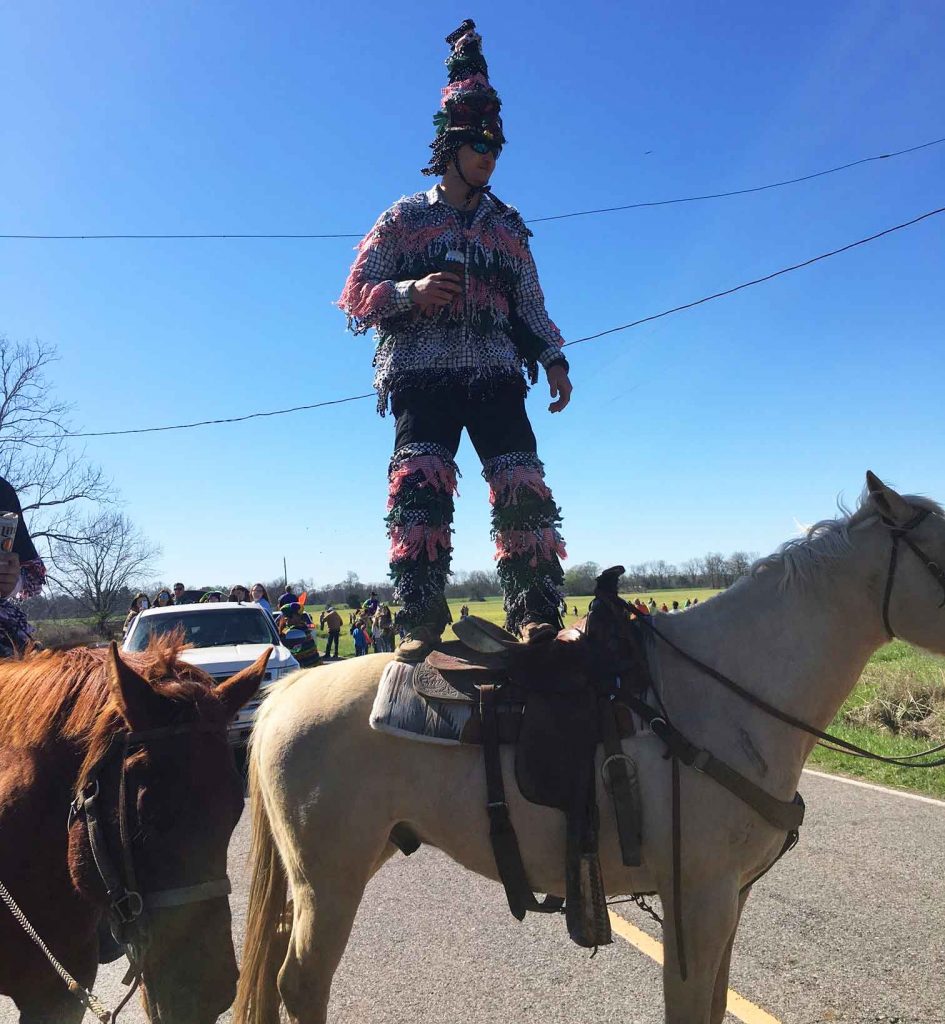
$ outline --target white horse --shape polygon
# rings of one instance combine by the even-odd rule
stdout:
[[[396,851],[388,839],[392,826],[403,821],[422,840],[477,874],[498,878],[488,834],[481,749],[414,742],[372,730],[367,721],[387,656],[380,655],[298,673],[267,698],[256,724],[250,757],[253,828],[253,879],[236,1013],[238,1024],[274,1024],[281,1000],[295,1024],[326,1022],[330,988],[367,882]],[[887,640],[887,630],[925,649],[945,654],[945,612],[940,565],[945,565],[945,514],[929,499],[900,495],[868,473],[868,488],[855,514],[816,524],[803,540],[788,543],[723,594],[681,615],[655,617],[658,628],[672,642],[782,710],[822,729],[828,725],[874,651]],[[601,866],[608,895],[658,892],[664,908],[664,995],[666,1024],[720,1024],[725,1013],[730,956],[748,884],[774,860],[786,837],[706,775],[681,767],[683,937],[689,973],[681,978],[673,920],[670,763],[659,740],[646,733],[623,742],[639,767],[644,827],[642,868],[622,866],[612,809],[601,791]],[[751,706],[657,640],[662,693],[670,718],[681,731],[778,799],[791,800],[815,739]],[[525,801],[515,787],[510,748],[502,750],[508,801],[530,883],[540,892],[564,893],[564,816]],[[907,528],[903,545],[894,540],[896,529]],[[897,564],[889,555],[899,543]]]

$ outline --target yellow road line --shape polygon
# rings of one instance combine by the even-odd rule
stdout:
[[[611,910],[609,914],[612,930],[661,966],[663,962],[663,949],[662,944]],[[729,988],[727,995],[727,1011],[745,1024],[782,1024],[779,1020]]]

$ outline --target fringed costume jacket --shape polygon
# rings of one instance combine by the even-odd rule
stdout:
[[[485,193],[467,227],[467,215],[444,202],[438,186],[399,201],[383,214],[360,244],[339,303],[355,335],[376,327],[375,380],[379,412],[383,415],[391,394],[406,388],[465,385],[484,394],[511,380],[523,381],[522,368],[526,366],[534,383],[539,362],[546,368],[563,360],[561,334],[548,315],[528,241],[531,234],[517,211]],[[411,301],[409,290],[414,281],[441,270],[459,274],[464,290],[451,304],[425,316]]]

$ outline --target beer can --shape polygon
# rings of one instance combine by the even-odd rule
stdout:
[[[19,516],[16,512],[2,512],[0,515],[0,550],[7,552],[12,552],[15,536],[18,528]]]

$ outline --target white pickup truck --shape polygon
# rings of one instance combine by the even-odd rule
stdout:
[[[145,609],[139,613],[122,644],[122,649],[131,652],[144,651],[152,635],[163,635],[177,630],[182,632],[184,641],[192,646],[181,653],[181,659],[200,668],[219,681],[252,664],[268,646],[274,647],[264,679],[256,696],[243,707],[229,729],[230,744],[238,748],[246,745],[257,710],[271,685],[301,666],[282,643],[271,617],[262,607],[253,603],[216,602]]]

